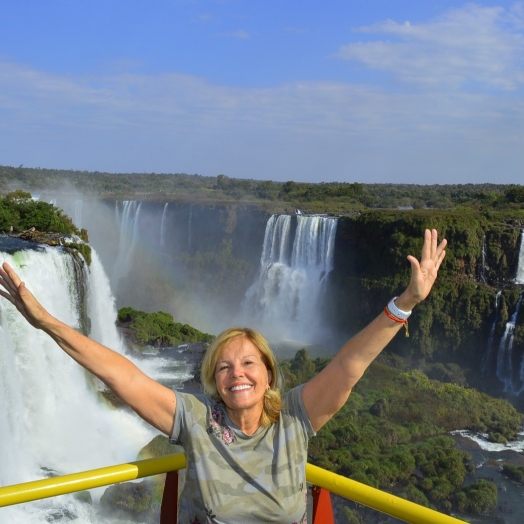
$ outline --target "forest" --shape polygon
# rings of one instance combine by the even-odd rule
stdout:
[[[221,174],[215,177],[181,173],[166,174],[150,173],[111,173],[4,166],[0,166],[0,192],[5,193],[20,188],[34,193],[47,191],[77,193],[105,198],[198,202],[258,204],[275,212],[291,211],[298,208],[306,212],[319,212],[339,214],[378,208],[451,209],[522,209],[524,205],[524,187],[519,185],[489,184],[418,185],[412,184],[366,184],[355,182],[338,182],[304,183],[291,181],[281,182],[266,180],[237,179]]]

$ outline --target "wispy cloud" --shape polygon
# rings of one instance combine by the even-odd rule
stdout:
[[[376,70],[390,73],[410,88],[391,91],[380,85],[321,81],[291,82],[271,88],[240,87],[215,84],[201,77],[176,73],[140,74],[135,67],[106,69],[110,73],[88,76],[51,74],[32,67],[0,58],[0,162],[5,164],[117,171],[196,172],[207,175],[223,172],[231,176],[284,180],[335,180],[427,183],[504,182],[521,183],[521,167],[524,163],[523,33],[524,25],[522,3],[509,10],[471,5],[451,11],[425,25],[389,21],[356,29],[367,36],[380,35],[381,40],[353,43],[340,49],[338,56]]]
[[[218,33],[218,36],[224,37],[228,37],[240,39],[248,39],[252,36],[251,35],[250,33],[242,29],[239,29],[235,31]]]
[[[369,26],[357,28],[357,32],[380,35],[387,39],[353,43],[341,47],[336,56],[345,60],[360,62],[371,69],[390,73],[402,81],[428,86],[447,86],[453,88],[467,88],[478,87],[495,89],[512,90],[522,87],[524,80],[524,10],[521,3],[508,10],[498,7],[482,7],[471,3],[460,9],[453,9],[434,21],[424,24],[399,23],[391,20]]]

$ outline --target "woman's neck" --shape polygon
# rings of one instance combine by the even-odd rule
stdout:
[[[231,421],[245,434],[249,436],[253,435],[261,426],[261,421],[262,409],[257,407],[249,410],[233,410],[225,406],[226,413]]]

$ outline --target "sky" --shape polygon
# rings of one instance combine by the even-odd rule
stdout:
[[[51,0],[0,0],[0,165],[134,173],[181,173],[281,181],[442,184],[457,183],[524,183],[524,2],[501,1],[468,3],[451,1],[387,0]]]

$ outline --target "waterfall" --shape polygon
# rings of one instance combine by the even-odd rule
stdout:
[[[273,339],[284,339],[288,338],[311,341],[320,335],[323,328],[321,301],[324,294],[327,277],[333,266],[334,243],[338,219],[324,216],[296,215],[296,229],[293,236],[291,224],[292,218],[287,215],[273,215],[267,222],[259,272],[256,280],[246,293],[243,309],[248,318]]]
[[[138,224],[142,202],[132,201],[125,201],[121,203],[117,201],[115,210],[120,230],[120,234],[118,254],[114,263],[112,283],[114,289],[116,289],[121,278],[127,276],[132,266],[134,249],[137,241],[138,233]],[[119,204],[122,204],[122,211],[119,210]]]
[[[189,210],[188,227],[187,251],[191,251],[192,243],[192,216],[193,208],[191,205]]]
[[[268,221],[266,227],[262,253],[261,258],[261,268],[266,267],[273,263],[277,263],[289,264],[289,255],[292,253],[285,253],[290,241],[289,236],[291,224],[291,215],[272,215]]]
[[[481,372],[482,376],[487,376],[488,370],[492,368],[490,366],[493,356],[493,351],[496,326],[498,322],[499,318],[500,310],[500,298],[502,293],[499,289],[495,296],[495,315],[494,320],[491,326],[490,332],[488,337],[487,350],[482,362],[481,368]]]
[[[486,283],[486,268],[487,270],[486,261],[486,236],[484,233],[483,237],[481,253],[481,265],[479,278],[480,282],[485,283]]]
[[[167,211],[169,203],[166,203],[164,206],[161,219],[160,230],[160,247],[163,247],[165,243],[165,224]]]
[[[497,368],[496,373],[498,378],[504,385],[504,392],[516,394],[520,393],[515,387],[515,373],[514,364],[513,345],[515,326],[523,296],[521,294],[517,302],[515,310],[509,321],[506,324],[505,331],[500,341],[497,359]]]
[[[134,460],[138,450],[152,438],[154,432],[129,411],[108,409],[96,394],[97,382],[61,350],[46,334],[31,327],[7,300],[0,299],[0,441],[0,485],[8,485],[47,477],[51,474],[65,474]],[[79,282],[79,274],[70,255],[58,249],[45,246],[31,250],[3,252],[0,243],[0,263],[7,261],[18,273],[27,286],[53,315],[77,329],[82,321],[78,306],[79,294],[86,289],[87,313],[91,321],[91,336],[119,352],[123,352],[123,345],[114,324],[116,312],[108,281],[97,255],[93,250],[91,268],[85,272],[86,283]],[[95,524],[103,521],[96,514],[96,507],[80,503],[72,496],[64,496],[0,509],[0,521],[12,524],[33,524],[45,522],[70,523],[69,515],[75,515],[77,524]]]
[[[521,235],[520,247],[519,252],[519,257],[516,277],[515,282],[517,284],[524,284],[524,230],[522,230]]]

